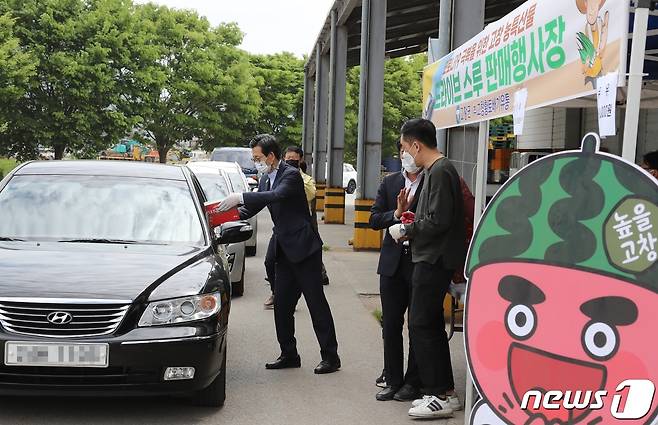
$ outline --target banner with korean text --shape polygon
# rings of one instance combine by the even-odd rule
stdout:
[[[618,71],[618,85],[622,86],[625,82],[629,10],[629,0],[530,0],[498,21],[491,24],[475,37],[437,62],[425,68],[423,78],[424,116],[434,122],[438,128],[448,128],[513,114],[514,94],[519,90],[528,89],[527,109],[542,107],[596,93],[597,78]]]

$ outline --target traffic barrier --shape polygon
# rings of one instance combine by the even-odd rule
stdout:
[[[369,221],[371,213],[371,208],[374,203],[374,200],[360,200],[356,199],[355,204],[354,237],[352,243],[353,249],[356,251],[371,250],[381,250],[383,231],[378,231],[372,230],[369,226]]]
[[[327,224],[345,224],[345,190],[341,187],[328,187],[325,192],[324,215],[324,222]]]
[[[316,211],[319,212],[324,212],[325,202],[325,198],[326,184],[322,183],[317,183],[316,186]]]

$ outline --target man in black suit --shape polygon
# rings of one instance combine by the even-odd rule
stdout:
[[[378,273],[380,277],[380,293],[383,317],[384,361],[386,387],[375,395],[377,400],[384,401],[389,400],[410,401],[419,397],[420,380],[412,346],[410,344],[407,371],[404,375],[403,325],[411,297],[411,284],[414,265],[413,265],[409,243],[396,243],[387,230],[380,254]],[[401,221],[402,214],[407,211],[415,211],[417,205],[416,196],[422,189],[422,181],[421,168],[415,165],[409,154],[401,150],[401,146],[398,141],[398,148],[404,170],[385,177],[379,188],[377,198],[371,210],[370,227],[376,230],[386,229]]]
[[[329,305],[324,295],[322,281],[322,242],[318,232],[313,227],[300,171],[281,160],[281,150],[273,135],[259,135],[251,141],[252,155],[257,168],[264,175],[260,183],[258,192],[230,195],[220,203],[220,209],[227,210],[241,204],[240,219],[248,219],[267,207],[274,223],[273,235],[276,264],[275,277],[276,294],[274,304],[275,325],[281,354],[276,361],[266,364],[266,369],[301,368],[301,360],[298,354],[294,334],[294,313],[299,298],[303,294],[310,313],[314,329],[319,343],[322,360],[315,370],[316,374],[333,373],[341,367],[338,354],[334,323]]]

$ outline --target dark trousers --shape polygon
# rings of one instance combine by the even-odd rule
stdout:
[[[266,254],[264,263],[266,272],[266,277],[270,285],[271,291],[274,294],[275,276],[275,268],[276,264],[275,253],[275,242],[274,237],[271,237],[269,242],[268,247]]]
[[[322,251],[320,250],[300,263],[291,263],[285,255],[281,248],[277,249],[274,309],[275,323],[278,341],[280,345],[282,356],[297,356],[294,313],[299,299],[303,293],[310,314],[316,336],[320,346],[321,359],[333,361],[338,359],[336,334],[331,311],[323,290],[321,270],[322,262]]]
[[[275,244],[274,239],[275,238],[271,237],[266,254],[264,263],[266,272],[266,280],[269,282],[272,294],[275,293],[276,271]],[[322,263],[322,281],[324,282],[328,280],[328,278],[325,266]]]
[[[422,262],[415,264],[412,281],[412,294],[409,312],[409,323],[411,343],[413,347],[423,390],[425,395],[441,395],[450,390],[454,390],[454,382],[449,345],[445,327],[443,308],[443,303],[450,284],[453,271],[443,269],[440,261],[434,265]]]
[[[409,354],[406,375],[404,371],[404,351],[403,330],[405,315],[410,303],[412,288],[412,277],[414,266],[411,260],[411,253],[402,255],[398,269],[393,277],[380,276],[380,293],[383,317],[384,359],[384,367],[386,371],[386,384],[393,387],[400,387],[406,383],[416,388],[420,388],[420,379],[418,373],[413,346],[409,343]]]

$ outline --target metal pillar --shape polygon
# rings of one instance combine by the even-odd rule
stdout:
[[[314,120],[314,88],[315,82],[313,76],[309,74],[309,69],[305,68],[303,109],[302,148],[304,151],[304,160],[311,169],[307,171],[312,175],[313,161],[313,142]]]
[[[449,54],[452,48],[452,6],[453,0],[441,0],[440,3],[438,48],[438,57],[441,58]],[[448,131],[445,129],[437,130],[437,146],[439,150],[447,155],[447,145]]]
[[[316,49],[316,67],[314,124],[313,149],[313,176],[317,183],[324,184],[325,180],[326,164],[328,109],[328,81],[329,65],[328,57],[322,54],[322,48],[319,44]]]
[[[379,249],[381,245],[381,232],[368,231],[369,212],[376,196],[380,181],[383,119],[383,99],[387,0],[362,0],[361,57],[358,140],[357,167],[358,174],[357,189],[357,200],[355,204],[355,230],[353,243],[354,249]]]
[[[338,26],[338,11],[334,9],[331,13],[330,77],[329,88],[329,125],[328,134],[327,189],[325,197],[325,223],[332,224],[345,224],[345,193],[343,187],[343,165],[345,138],[345,112],[346,90],[347,54],[347,42],[348,32],[346,26]]]
[[[637,137],[640,108],[644,61],[645,55],[649,8],[650,2],[646,0],[637,0],[634,19],[632,46],[628,81],[627,102],[624,130],[622,157],[628,161],[635,163],[637,152]]]
[[[487,183],[488,159],[488,145],[489,123],[487,120],[479,124],[479,132],[477,154],[477,159],[476,180],[474,186],[475,197],[474,224],[476,227],[484,212],[486,205]],[[470,414],[475,401],[474,398],[477,394],[473,382],[470,370],[467,364],[467,371],[465,392],[466,396],[465,403],[465,423],[469,423]]]

